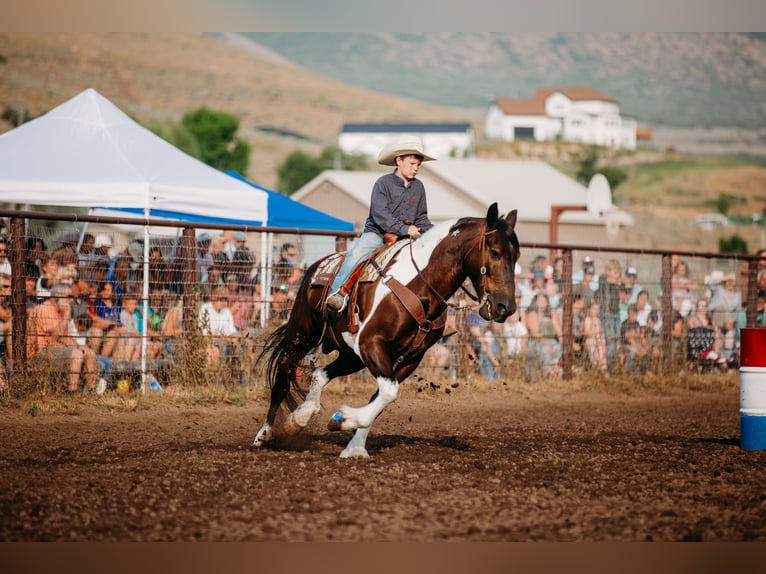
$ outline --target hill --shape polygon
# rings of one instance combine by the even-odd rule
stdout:
[[[276,167],[296,148],[317,155],[323,146],[334,144],[343,122],[403,121],[470,121],[480,128],[482,115],[468,109],[435,105],[355,87],[303,69],[270,50],[235,35],[175,33],[20,34],[0,32],[0,113],[38,116],[91,86],[144,125],[178,120],[185,113],[203,105],[235,114],[241,121],[240,134],[253,145],[249,177],[263,186],[276,187]],[[702,233],[693,223],[694,214],[716,210],[716,200],[722,193],[733,196],[731,213],[744,217],[763,212],[766,204],[766,169],[757,162],[690,157],[687,153],[766,155],[762,133],[733,128],[705,128],[698,134],[679,128],[654,128],[656,149],[644,149],[632,154],[611,154],[606,161],[626,166],[629,177],[615,193],[619,203],[638,218],[636,228],[624,236],[626,246],[662,247],[670,240],[680,249],[717,251],[717,232]],[[572,175],[578,146],[551,145],[479,143],[479,156],[500,158],[535,157],[548,161]],[[754,249],[763,242],[759,228],[738,228]],[[0,133],[12,128],[12,123],[0,121]],[[665,153],[671,148],[680,153]]]
[[[91,86],[144,125],[177,120],[185,113],[203,105],[234,114],[240,119],[240,135],[252,143],[253,155],[248,176],[263,186],[272,187],[276,184],[275,168],[294,148],[316,153],[324,146],[334,144],[343,122],[402,121],[467,121],[465,112],[382,94],[346,85],[264,55],[251,46],[208,35],[184,33],[0,33],[0,114],[10,111],[19,115],[38,116]],[[0,132],[11,129],[12,123],[0,123]]]
[[[529,98],[539,87],[583,85],[593,86],[620,101],[623,113],[637,116],[642,123],[680,127],[766,127],[762,104],[766,91],[766,42],[762,34],[718,33],[510,33],[478,32],[408,33],[380,32],[372,33],[248,33],[244,35],[306,69],[349,84],[438,105],[483,108],[496,97]]]

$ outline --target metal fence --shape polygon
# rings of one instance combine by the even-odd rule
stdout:
[[[65,389],[93,388],[98,383],[114,386],[125,371],[140,372],[144,380],[148,370],[163,368],[171,379],[185,347],[194,340],[203,354],[197,358],[205,368],[256,354],[266,334],[287,317],[304,268],[320,256],[342,248],[355,233],[306,231],[296,229],[219,226],[212,230],[185,222],[8,210],[0,212],[7,219],[4,254],[0,252],[0,277],[7,286],[0,294],[4,386],[27,374],[43,355],[63,366]],[[458,291],[450,312],[455,332],[430,349],[419,370],[434,378],[489,380],[523,377],[531,382],[542,377],[570,378],[581,372],[669,373],[678,369],[723,370],[736,366],[740,328],[760,326],[766,280],[759,255],[731,255],[579,245],[523,244],[517,279],[518,313],[503,324],[488,325],[478,318],[470,300]],[[242,368],[234,378],[243,383],[254,372]]]

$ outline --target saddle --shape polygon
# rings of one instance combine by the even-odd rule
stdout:
[[[394,243],[385,243],[371,254],[369,258],[356,267],[342,287],[349,295],[347,325],[348,332],[356,333],[359,326],[358,308],[356,302],[359,283],[382,280],[418,323],[418,335],[412,345],[413,349],[419,348],[427,334],[432,330],[441,328],[446,324],[447,312],[446,307],[441,315],[430,321],[426,316],[423,307],[418,297],[404,285],[391,275],[385,275],[384,269],[397,253],[409,243],[409,237],[399,238],[395,237]],[[311,286],[322,286],[326,291],[333,280],[346,254],[338,253],[328,257],[318,267],[312,279]],[[322,300],[327,296],[324,292]]]
[[[359,322],[356,301],[359,283],[378,281],[382,276],[382,271],[399,251],[409,243],[409,237],[400,238],[394,235],[395,240],[391,242],[386,242],[375,250],[370,256],[355,268],[341,287],[341,291],[347,293],[349,298],[348,307],[351,311],[348,318],[348,330],[353,333],[357,331]],[[318,267],[311,280],[312,287],[323,287],[326,291],[332,283],[345,257],[346,253],[342,252],[327,257]],[[327,296],[324,292],[322,299]]]

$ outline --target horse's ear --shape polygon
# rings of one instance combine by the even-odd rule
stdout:
[[[517,220],[517,211],[518,210],[514,209],[506,215],[505,219],[511,229],[515,229],[515,227]]]
[[[498,217],[498,206],[496,202],[490,206],[488,210],[486,219],[487,225],[487,229],[494,229],[497,227]]]

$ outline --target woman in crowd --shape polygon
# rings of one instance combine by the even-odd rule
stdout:
[[[552,312],[547,295],[543,293],[537,293],[534,297],[531,305],[526,314],[526,321],[529,334],[527,353],[528,359],[531,365],[541,365],[545,375],[556,376],[561,373],[559,363],[562,353],[561,341],[562,333],[562,327],[559,315]]]

